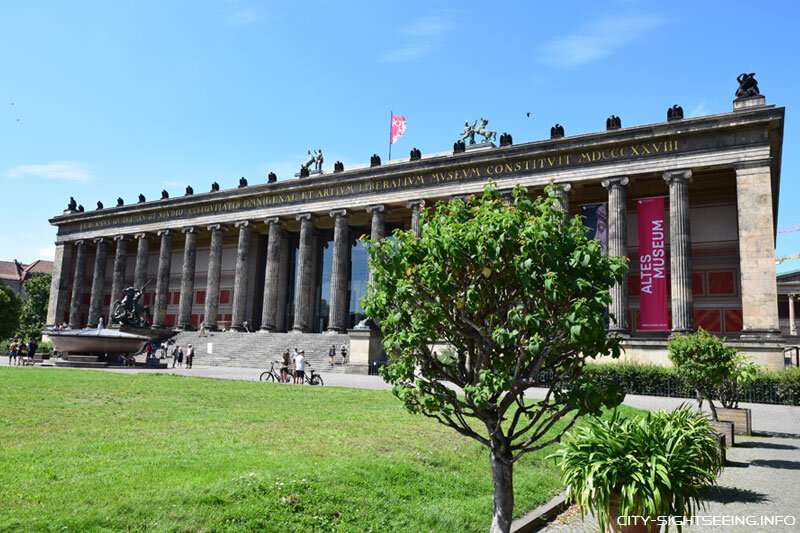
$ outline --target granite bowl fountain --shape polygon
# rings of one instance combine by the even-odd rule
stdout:
[[[106,366],[121,354],[130,354],[140,352],[151,337],[119,331],[118,329],[85,328],[77,330],[51,331],[46,333],[54,348],[65,361],[56,362],[56,366]]]

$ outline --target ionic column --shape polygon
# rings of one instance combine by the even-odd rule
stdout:
[[[313,227],[312,216],[309,212],[295,216],[301,223],[295,290],[294,321],[293,330],[300,332],[311,331],[308,317],[313,288],[312,272],[313,238]]]
[[[694,320],[692,282],[690,221],[688,190],[688,184],[692,176],[691,170],[685,170],[667,171],[663,173],[663,178],[669,186],[670,202],[670,239],[671,277],[672,331],[679,333],[690,332],[694,330]]]
[[[247,287],[248,287],[251,227],[248,220],[236,222],[235,226],[239,228],[239,234],[235,272],[232,318],[232,328],[238,331],[243,331],[242,323],[246,320]]]
[[[261,330],[267,332],[277,330],[277,317],[278,285],[280,273],[281,237],[282,224],[280,217],[270,217],[265,220],[269,228],[267,250],[267,256],[265,272],[263,304],[262,307],[262,321]]]
[[[627,221],[626,198],[626,188],[629,183],[628,177],[616,177],[603,180],[601,185],[608,189],[608,255],[624,258],[628,258]],[[613,324],[609,323],[609,331],[621,334],[629,333],[628,316],[628,287],[627,276],[625,276],[621,283],[615,284],[611,289],[612,302],[609,309],[615,320]]]
[[[138,233],[134,235],[137,240],[137,251],[134,275],[134,286],[137,290],[141,290],[147,281],[147,268],[149,249],[148,235],[145,233]]]
[[[385,224],[386,206],[382,204],[372,205],[367,207],[367,213],[372,214],[371,223],[371,238],[376,241],[382,240],[385,236],[386,231]],[[372,270],[368,269],[368,286],[373,284]]]
[[[47,312],[46,326],[49,328],[58,325],[63,321],[66,310],[66,303],[69,284],[69,276],[68,271],[74,246],[70,243],[56,243],[51,279],[51,287]]]
[[[563,213],[565,225],[568,222],[570,210],[569,203],[569,194],[571,191],[571,183],[559,183],[555,185],[561,186],[555,188],[555,195],[559,202],[559,210]]]
[[[795,316],[794,301],[797,294],[788,294],[789,312],[789,317],[790,335],[794,336],[797,335],[797,330],[795,320]]]
[[[413,200],[407,202],[406,206],[412,210],[411,229],[412,233],[418,238],[421,236],[420,217],[420,208],[425,206],[425,200]]]
[[[155,299],[155,310],[153,324],[153,328],[166,328],[166,320],[167,308],[169,301],[169,287],[172,249],[173,230],[159,230],[158,234],[161,238],[157,275]]]
[[[196,268],[196,259],[198,231],[196,227],[186,227],[181,229],[185,236],[185,240],[181,281],[179,308],[177,323],[177,329],[185,330],[191,327],[191,313],[194,300],[194,291]]]
[[[217,330],[217,320],[219,307],[220,285],[221,270],[223,246],[223,231],[228,228],[220,224],[212,224],[207,227],[211,232],[211,242],[208,267],[205,306],[205,327],[213,332]]]
[[[112,283],[110,303],[109,314],[109,323],[110,323],[115,303],[120,300],[123,292],[127,258],[127,251],[128,239],[123,235],[118,235],[113,238],[116,243],[116,248],[113,266]]]
[[[770,159],[735,165],[739,239],[743,325],[740,339],[760,339],[777,337],[780,332],[776,302],[777,296],[774,249],[774,226],[771,165]],[[776,355],[766,365],[771,368],[783,368],[783,358]]]
[[[276,310],[277,314],[275,323],[276,331],[287,331],[287,311],[289,294],[290,276],[289,268],[290,258],[289,239],[282,230],[280,242],[280,253]]]
[[[345,325],[348,305],[347,298],[347,285],[349,270],[349,243],[348,220],[352,213],[345,209],[331,211],[329,215],[335,218],[331,281],[330,310],[329,317],[328,332],[342,332],[346,331]]]
[[[95,263],[94,267],[87,326],[91,328],[97,328],[103,301],[104,283],[107,259],[107,251],[108,241],[104,238],[97,238],[93,241],[96,245]]]
[[[71,301],[70,305],[69,326],[72,329],[80,328],[80,308],[82,300],[87,259],[87,243],[83,240],[79,240],[74,242],[77,248]]]

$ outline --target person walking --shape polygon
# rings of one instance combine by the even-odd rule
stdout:
[[[35,364],[35,355],[38,349],[38,344],[35,339],[36,338],[30,337],[28,345],[28,352],[30,359],[32,365]]]
[[[334,361],[336,353],[336,349],[335,345],[332,344],[330,349],[329,350],[330,366],[333,367],[334,365]]]
[[[187,349],[186,356],[186,368],[191,369],[192,367],[193,360],[195,353],[192,344],[189,344]]]
[[[199,337],[206,337],[207,335],[206,326],[204,321],[202,321],[199,326],[198,331],[199,329]]]
[[[172,357],[173,359],[172,366],[173,370],[175,368],[178,361],[178,359],[180,351],[179,345],[176,344],[172,351]]]
[[[347,346],[344,342],[341,346],[340,351],[342,359],[342,365],[346,365],[347,351]]]
[[[303,349],[300,351],[295,359],[295,384],[304,384],[304,372],[306,360]]]

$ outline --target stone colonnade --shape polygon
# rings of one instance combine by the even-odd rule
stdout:
[[[777,333],[776,292],[774,266],[774,241],[768,160],[734,166],[738,212],[743,326],[742,336],[767,337]],[[246,315],[252,224],[252,220],[237,220],[228,226],[220,224],[184,227],[184,249],[180,288],[181,295],[176,327],[183,330],[190,326],[196,261],[198,232],[210,231],[211,239],[206,286],[205,319],[207,328],[216,329],[219,303],[223,232],[238,231],[231,328],[241,330]],[[672,325],[675,333],[694,330],[689,202],[689,185],[693,172],[687,168],[665,171],[662,176],[669,189],[670,256]],[[284,218],[268,217],[264,221],[268,229],[261,322],[261,331],[268,332],[286,330],[282,310],[288,291],[289,242],[284,233]],[[88,326],[95,326],[101,310],[108,244],[116,242],[112,287],[112,306],[122,292],[128,240],[136,240],[135,286],[140,287],[145,283],[150,234],[136,234],[93,239],[97,249],[92,280]],[[314,278],[319,268],[314,251],[318,240],[314,227],[314,218],[325,215],[307,212],[294,216],[300,222],[299,246],[294,285],[294,331],[302,332],[312,331]],[[83,295],[89,242],[82,239],[57,244],[49,322],[54,324],[66,309],[66,292],[69,285],[64,266],[70,260],[74,265],[69,319],[70,327],[81,327],[79,309]],[[327,331],[345,332],[347,313],[347,280],[351,262],[348,222],[353,213],[346,209],[335,209],[327,214],[334,219],[329,323]],[[601,181],[608,193],[608,252],[613,255],[627,258],[627,192],[631,180],[629,176],[616,176]],[[155,305],[153,326],[164,327],[169,294],[169,275],[173,240],[179,233],[173,230],[161,230]],[[610,311],[614,318],[609,330],[621,335],[630,333],[627,277],[613,289]],[[378,240],[385,236],[388,205],[378,204],[365,208],[371,217],[371,236]],[[420,236],[419,214],[426,201],[420,199],[406,202],[405,207],[411,210],[410,229]],[[569,212],[570,184],[562,183],[563,188],[557,193],[566,217]]]

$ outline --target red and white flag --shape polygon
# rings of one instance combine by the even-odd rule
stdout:
[[[406,121],[405,117],[400,116],[396,116],[392,114],[391,117],[391,139],[390,144],[394,144],[402,136],[406,129]]]

